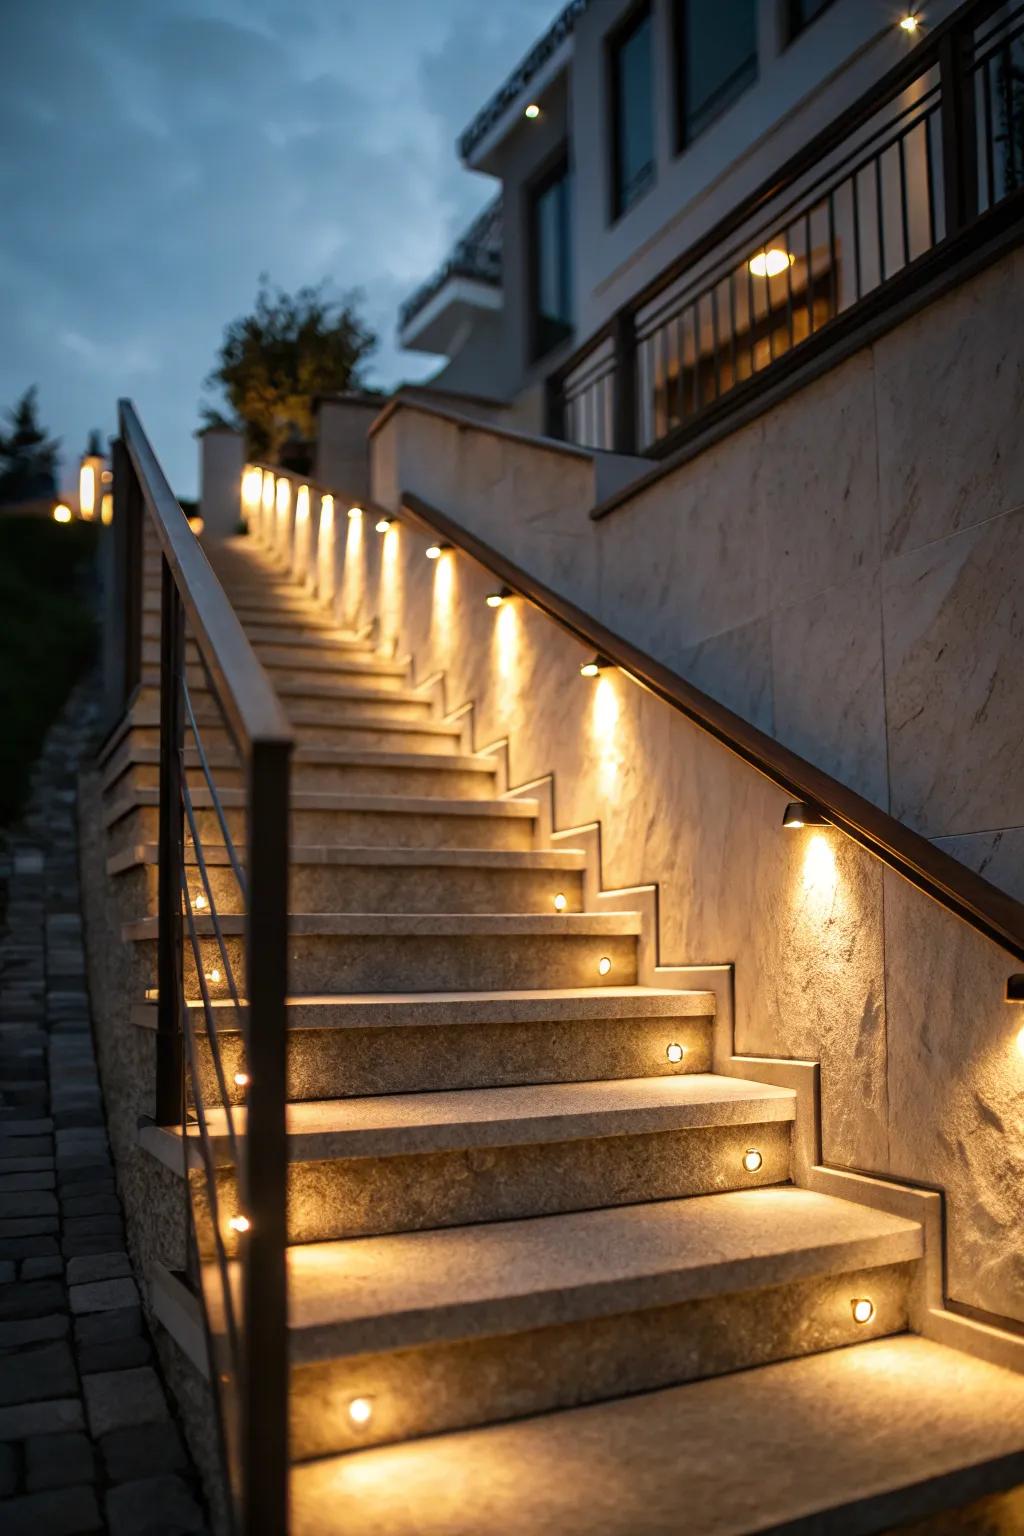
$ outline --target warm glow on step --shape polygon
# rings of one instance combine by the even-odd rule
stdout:
[[[851,1310],[854,1321],[861,1325],[869,1323],[874,1317],[875,1309],[871,1300],[867,1298],[856,1298],[851,1303]]]
[[[763,1162],[762,1154],[755,1148],[750,1148],[744,1153],[743,1160],[743,1168],[749,1173],[756,1173],[761,1169]]]

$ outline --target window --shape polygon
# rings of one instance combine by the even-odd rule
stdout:
[[[676,40],[679,111],[678,148],[685,148],[757,78],[757,0],[731,0],[727,3],[710,4],[705,0],[677,0]]]
[[[631,15],[624,28],[614,35],[610,43],[610,72],[612,107],[612,214],[617,219],[649,188],[654,178],[654,136],[651,85],[651,17],[647,7]]]
[[[787,22],[787,41],[791,41],[822,13],[832,2],[832,0],[787,0],[788,13]]]
[[[533,353],[538,358],[570,335],[573,327],[570,177],[567,161],[563,160],[535,188],[532,195],[531,226],[533,265]]]

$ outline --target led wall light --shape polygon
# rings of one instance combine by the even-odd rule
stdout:
[[[787,804],[784,814],[782,824],[785,829],[799,829],[805,827],[815,827],[828,825],[827,820],[818,808],[809,802],[801,801],[794,801]]]
[[[494,608],[498,608],[508,599],[513,596],[512,590],[507,587],[503,587],[497,591],[488,594],[485,599],[487,606]]]
[[[580,675],[586,678],[595,678],[599,676],[600,672],[609,668],[613,665],[608,659],[598,654],[591,659],[583,663],[580,668]]]
[[[373,1402],[371,1398],[366,1396],[359,1396],[351,1400],[348,1406],[348,1416],[353,1426],[360,1429],[365,1427],[370,1421],[373,1413]]]
[[[430,560],[438,560],[445,553],[451,550],[451,544],[432,544],[425,551],[426,558]]]
[[[598,960],[598,971],[601,976],[605,976],[609,974],[612,968],[612,962],[610,957],[604,956]]]
[[[349,506],[348,513],[348,517],[353,520],[358,520],[362,518],[363,514],[363,509],[357,505]]]
[[[72,519],[72,513],[70,507],[63,503],[58,503],[53,510],[53,518],[57,523],[64,524],[70,523]]]
[[[681,1062],[685,1054],[685,1047],[678,1043],[672,1042],[666,1048],[666,1056],[668,1061],[673,1064],[677,1064]]]
[[[755,1148],[748,1148],[744,1154],[742,1160],[744,1169],[749,1173],[755,1173],[759,1171],[763,1164],[763,1158],[761,1153]]]
[[[911,35],[916,34],[920,27],[920,19],[918,15],[913,13],[909,13],[900,19],[899,25],[900,29]]]
[[[230,1229],[235,1232],[241,1234],[250,1230],[251,1224],[248,1218],[240,1213],[231,1217],[228,1224]]]
[[[375,525],[375,531],[379,534],[384,534],[391,528],[393,520],[387,517],[380,517]]]
[[[527,119],[534,120],[540,116],[540,108],[538,104],[530,102],[524,109],[524,115]]]
[[[564,893],[557,893],[553,899],[553,904],[556,911],[560,913],[565,911],[567,904],[567,899]]]
[[[864,1325],[870,1322],[876,1313],[872,1301],[868,1298],[857,1298],[851,1301],[851,1312],[854,1320],[857,1324]]]
[[[771,247],[758,252],[748,262],[749,271],[753,276],[761,278],[770,278],[780,275],[795,263],[795,255],[779,247]]]
[[[240,1087],[244,1087],[248,1086],[250,1080],[247,1072],[239,1071],[234,1074],[233,1080],[236,1086]]]

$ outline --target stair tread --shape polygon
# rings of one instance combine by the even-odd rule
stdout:
[[[1024,1479],[1024,1378],[923,1339],[902,1335],[605,1403],[321,1460],[292,1469],[293,1536],[477,1536],[489,1530],[507,1536],[691,1536],[747,1536],[786,1528],[858,1536],[1011,1486]]]
[[[290,794],[290,810],[324,810],[385,812],[397,814],[427,814],[515,819],[535,819],[538,814],[538,801],[528,799],[463,799],[441,796],[382,795],[343,791],[314,791],[295,789]],[[109,803],[107,811],[108,824],[137,806],[157,807],[159,800],[159,789],[154,786],[131,788]],[[247,792],[240,788],[226,788],[218,791],[218,798],[223,808],[243,808],[247,802]],[[212,805],[212,794],[207,786],[192,788],[191,798],[194,808],[205,809]]]
[[[293,1159],[314,1160],[330,1157],[391,1155],[474,1146],[501,1146],[722,1125],[794,1120],[797,1096],[791,1089],[708,1073],[694,1073],[671,1077],[624,1079],[455,1090],[291,1103],[285,1109]],[[207,1111],[207,1122],[215,1141],[225,1133],[224,1110],[214,1107]],[[244,1111],[235,1111],[238,1124],[244,1124]]]
[[[498,761],[492,756],[451,753],[430,754],[426,759],[422,753],[404,753],[375,749],[343,748],[306,743],[296,743],[292,756],[293,764],[394,768],[425,768],[429,770],[477,772],[492,776],[497,775]],[[159,761],[159,747],[130,741],[120,743],[119,759],[123,755],[125,767],[132,763],[156,765]],[[207,760],[212,767],[237,766],[240,758],[233,748],[214,745],[204,750]],[[185,747],[186,765],[199,766],[199,756],[195,749]]]
[[[586,851],[573,849],[530,849],[526,850],[362,847],[348,845],[292,844],[289,855],[290,865],[335,865],[354,866],[454,868],[577,871],[586,867]],[[158,863],[158,843],[137,843],[112,855],[108,860],[108,871],[115,874],[133,866]],[[203,859],[208,866],[220,867],[230,862],[226,844],[202,842]],[[194,854],[186,847],[185,860],[188,865],[194,863]]]
[[[296,1245],[288,1250],[289,1320],[293,1331],[293,1360],[323,1358],[328,1354],[389,1350],[664,1305],[920,1258],[923,1242],[919,1224],[840,1199],[787,1185],[442,1229]]]
[[[446,913],[424,912],[398,913],[290,913],[287,929],[291,935],[348,936],[429,937],[523,935],[541,937],[575,937],[582,936],[619,937],[639,935],[641,928],[641,913],[617,912],[605,913]],[[127,939],[156,938],[159,918],[154,914],[126,922],[122,930]],[[219,914],[219,924],[224,935],[244,934],[246,922],[244,914]],[[194,917],[196,933],[201,937],[215,936],[214,920],[206,914]]]

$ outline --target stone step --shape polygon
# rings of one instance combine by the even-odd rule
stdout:
[[[336,634],[340,631],[352,638],[359,638],[337,624],[335,620],[320,609],[310,606],[300,609],[282,606],[272,601],[265,603],[237,602],[231,604],[246,631],[270,628],[297,635],[305,633],[315,635]]]
[[[1024,1378],[907,1334],[702,1381],[505,1424],[320,1460],[293,1469],[291,1536],[522,1536],[745,1536],[772,1531],[835,1536],[869,1536],[911,1521],[925,1522],[916,1533],[983,1529],[941,1513],[1024,1481]]]
[[[698,1195],[786,1182],[790,1175],[790,1135],[796,1096],[791,1090],[698,1072],[678,1076],[404,1094],[290,1104],[287,1110],[290,1158],[288,1193],[289,1239],[297,1243],[498,1221]],[[218,1205],[224,1222],[239,1205],[222,1107],[207,1110],[218,1167]],[[150,1126],[139,1133],[143,1145],[181,1174],[180,1132]],[[190,1166],[199,1169],[199,1144],[190,1149]],[[203,1201],[202,1180],[197,1178],[193,1198]],[[235,1111],[237,1123],[244,1127],[244,1111]]]
[[[484,990],[598,985],[605,965],[609,984],[635,984],[640,914],[444,914],[425,912],[392,914],[313,914],[289,916],[289,989],[296,995],[357,991]],[[211,998],[230,996],[228,966],[239,987],[245,975],[243,917],[227,915],[219,920],[224,956],[209,915],[194,917],[200,960]],[[150,947],[155,975],[157,918],[143,917],[124,924],[123,939]],[[183,979],[187,997],[200,997],[194,954],[186,943]]]
[[[718,1375],[906,1330],[910,1275],[924,1248],[918,1224],[811,1191],[781,1186],[521,1220],[292,1247],[288,1252],[292,1455],[297,1460],[540,1413]],[[371,1419],[357,1427],[345,1412],[324,1410],[359,1398],[372,1403]],[[868,1322],[855,1321],[852,1302],[867,1299],[873,1310]]]
[[[314,792],[391,794],[475,799],[493,798],[498,766],[496,757],[479,755],[375,752],[300,745],[292,753],[291,779],[294,789]],[[159,787],[159,749],[155,746],[143,746],[128,737],[104,768],[104,792],[109,795],[135,789]],[[247,777],[233,747],[211,747],[205,755],[218,789],[243,788]],[[195,748],[185,748],[185,760],[194,788],[205,784]]]
[[[671,1076],[710,1071],[715,1001],[713,993],[619,986],[581,989],[540,989],[475,993],[360,994],[288,999],[288,1095],[293,1101],[603,1079]],[[245,1067],[242,1031],[248,1013],[225,1002],[213,1005],[217,1037],[228,1087],[235,1103],[245,1097],[233,1077]],[[195,1034],[203,1103],[218,1099],[201,1002],[189,1004]],[[156,1005],[144,1002],[132,1014],[139,1028],[156,1029]]]
[[[583,877],[587,856],[580,850],[517,850],[350,848],[298,845],[290,853],[289,910],[294,913],[497,913],[548,914],[556,911],[581,912],[583,905]],[[245,905],[224,844],[203,845],[209,892],[193,859],[187,872],[191,892],[206,904],[211,894],[218,914],[244,913]],[[157,844],[152,842],[124,850],[107,861],[110,875],[124,875],[137,913],[157,911]]]
[[[370,718],[347,718],[342,724],[331,710],[291,707],[288,715],[299,747],[441,755],[449,754],[461,746],[463,731],[462,724],[435,720],[381,720]],[[153,690],[147,690],[147,696],[138,698],[133,705],[128,725],[134,741],[143,746],[157,746],[159,739],[159,706]],[[203,747],[225,747],[232,741],[217,710],[201,701],[196,711]]]
[[[395,687],[366,686],[343,681],[307,683],[279,682],[271,677],[276,693],[290,719],[299,711],[309,708],[320,711],[330,711],[330,718],[344,723],[354,719],[368,718],[389,721],[426,721],[432,718],[436,706],[432,698],[414,690]],[[190,696],[197,721],[219,717],[220,709],[201,668],[190,668],[188,679]],[[148,667],[142,674],[141,702],[151,700],[158,706],[159,694],[159,671]]]
[[[535,845],[538,802],[531,800],[459,800],[437,796],[342,794],[296,790],[290,796],[292,841],[297,845],[406,848],[530,849]],[[109,802],[105,808],[105,822],[116,848],[157,841],[158,789],[144,787]],[[223,836],[209,789],[202,788],[191,795],[199,838],[204,845],[222,843]],[[246,843],[245,791],[227,788],[218,794],[230,835],[239,851]]]
[[[388,691],[401,688],[409,673],[408,662],[387,660],[374,655],[367,656],[335,646],[317,651],[307,658],[300,655],[307,647],[295,647],[300,656],[292,655],[290,647],[260,644],[253,647],[272,682],[289,684],[320,683],[333,679],[348,684],[365,678],[373,687]],[[205,689],[206,675],[202,668],[198,646],[191,639],[186,646],[189,686]],[[158,683],[159,645],[158,640],[148,639],[143,641],[142,657],[144,674],[151,683]]]

